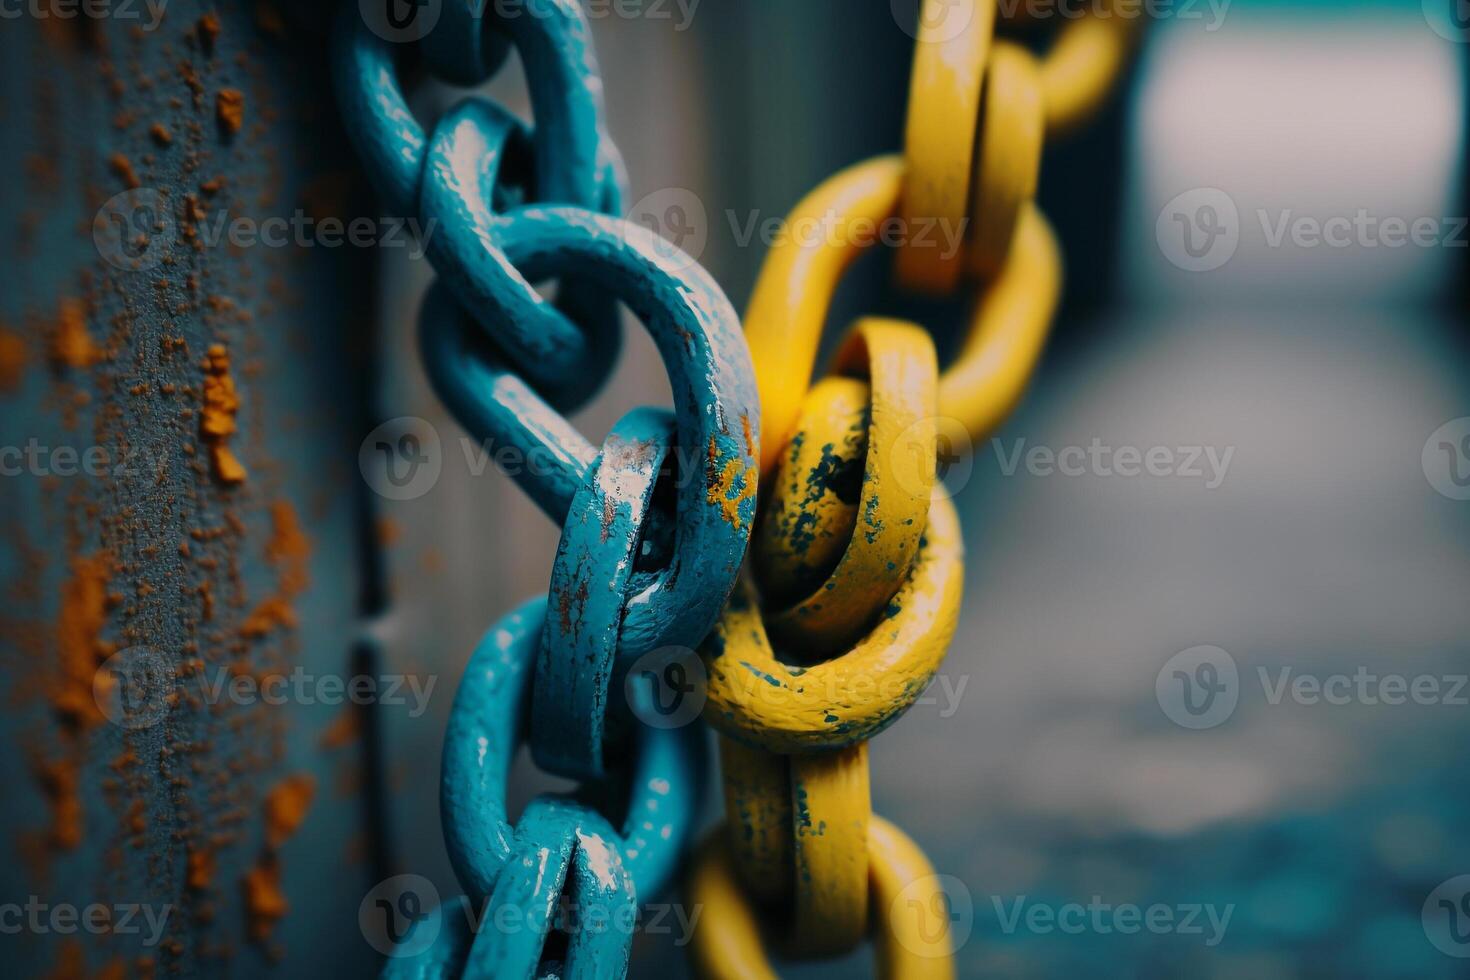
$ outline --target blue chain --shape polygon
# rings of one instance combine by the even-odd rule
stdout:
[[[514,479],[563,530],[548,597],[533,601],[492,626],[470,660],[451,713],[444,750],[440,803],[448,852],[460,882],[491,923],[506,908],[536,928],[471,930],[456,917],[433,913],[439,939],[419,956],[391,959],[384,975],[400,977],[624,976],[638,895],[649,899],[669,881],[695,816],[703,779],[701,731],[694,726],[670,732],[642,726],[610,695],[634,658],[663,646],[695,647],[716,619],[737,577],[754,517],[760,425],[751,365],[736,313],[709,273],[646,229],[620,218],[623,166],[603,123],[602,86],[586,20],[576,0],[531,0],[502,20],[485,0],[444,0],[438,24],[416,44],[416,53],[437,78],[469,87],[490,78],[513,46],[524,64],[536,124],[532,130],[492,101],[469,96],[446,111],[428,134],[409,109],[399,83],[394,50],[346,4],[334,32],[334,77],[348,130],[385,205],[434,229],[426,250],[440,277],[425,297],[420,323],[421,352],[436,390],[472,437],[519,450]],[[606,380],[620,342],[619,301],[642,321],[661,353],[673,396],[673,411],[636,409],[619,421],[599,450],[561,414],[585,402]],[[574,797],[538,797],[513,826],[506,811],[507,776],[517,748],[529,734],[534,760],[553,773],[584,781]],[[548,963],[545,942],[557,925],[570,934],[563,963]],[[582,922],[608,923],[605,928],[571,928],[561,902],[565,894]],[[546,302],[534,283],[558,278],[557,303]],[[628,814],[618,830],[603,815],[615,809]]]

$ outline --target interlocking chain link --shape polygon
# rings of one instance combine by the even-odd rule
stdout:
[[[494,102],[471,96],[451,107],[427,132],[408,108],[397,74],[398,52],[345,3],[334,34],[334,76],[348,129],[385,206],[435,229],[426,250],[440,277],[425,297],[420,326],[421,349],[434,388],[473,437],[516,449],[523,464],[511,474],[563,531],[549,594],[505,617],[489,629],[466,669],[452,709],[443,753],[441,808],[450,861],[484,924],[509,909],[524,929],[459,929],[436,911],[440,939],[419,954],[389,960],[387,975],[490,977],[620,977],[625,974],[639,896],[647,900],[669,881],[700,794],[700,729],[654,730],[640,725],[611,693],[613,676],[641,654],[666,645],[694,646],[708,632],[736,581],[754,520],[760,424],[750,362],[735,312],[709,273],[645,228],[620,218],[623,167],[604,126],[601,83],[585,14],[576,0],[527,0],[510,15],[477,0],[445,0],[438,24],[409,51],[442,80],[468,87],[489,78],[513,46],[525,68],[536,125],[531,130]],[[617,423],[599,450],[561,415],[589,398],[605,380],[619,342],[619,302],[649,330],[666,367],[675,410],[636,409]],[[574,797],[538,797],[512,826],[506,804],[508,771],[528,730],[535,761],[556,774],[584,781]],[[580,922],[608,923],[608,928],[571,930],[563,963],[548,963],[546,943],[566,898]],[[535,286],[544,279],[558,279],[557,302],[548,303]],[[617,806],[626,816],[618,827],[603,815]]]
[[[1060,293],[1061,263],[1055,237],[1034,202],[1044,134],[1074,126],[1101,105],[1126,59],[1131,20],[1097,15],[1066,25],[1043,60],[995,36],[996,0],[925,0],[913,72],[905,154],[871,160],[838,173],[796,206],[789,223],[832,222],[823,241],[782,240],[768,254],[747,312],[746,328],[762,404],[763,513],[754,542],[752,579],[739,588],[701,651],[709,676],[706,717],[720,732],[727,825],[704,844],[691,879],[690,900],[706,914],[691,951],[702,975],[731,980],[774,978],[755,907],[791,909],[791,923],[775,937],[790,954],[845,954],[872,929],[882,977],[950,979],[954,971],[943,892],[925,856],[900,830],[871,813],[867,743],[916,701],[936,672],[956,626],[964,566],[958,516],[935,476],[935,456],[946,420],[974,442],[994,429],[1018,401],[1044,346]],[[949,296],[970,280],[979,290],[971,323],[954,363],[937,373],[932,342],[919,326],[899,321],[860,319],[838,351],[831,377],[808,385],[835,289],[872,235],[857,233],[898,217],[908,230],[938,221],[967,231],[964,250],[949,255],[911,233],[894,258],[896,284],[911,291]]]

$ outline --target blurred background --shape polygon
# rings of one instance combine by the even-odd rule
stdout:
[[[1104,114],[1045,150],[1039,201],[1063,240],[1066,297],[1046,355],[1018,411],[943,477],[959,508],[967,549],[964,609],[951,652],[929,696],[872,744],[873,809],[908,831],[947,880],[962,977],[1463,977],[1470,940],[1470,796],[1459,754],[1470,723],[1470,353],[1466,349],[1465,129],[1470,12],[1460,0],[1339,4],[1220,0],[1154,8],[1133,64]],[[370,972],[378,960],[358,929],[358,901],[385,875],[414,872],[455,893],[438,823],[438,756],[455,683],[485,627],[547,583],[559,531],[482,457],[430,391],[415,348],[417,308],[433,269],[404,249],[191,248],[146,278],[120,272],[97,255],[90,224],[102,201],[125,188],[172,187],[245,213],[373,214],[330,97],[317,18],[261,5],[172,2],[155,33],[106,19],[79,25],[23,15],[0,23],[0,221],[6,224],[0,273],[0,445],[127,446],[158,467],[90,480],[32,471],[0,480],[0,624],[5,648],[5,823],[14,847],[0,900],[179,902],[160,949],[115,936],[0,935],[18,974]],[[915,5],[899,0],[705,0],[592,18],[612,133],[629,166],[633,201],[691,195],[704,209],[698,257],[743,309],[766,249],[737,233],[753,217],[778,218],[836,169],[902,146]],[[130,732],[67,708],[79,682],[74,660],[138,644],[195,658],[349,671],[365,662],[439,680],[421,715],[386,709],[360,720],[321,704],[222,712],[175,707],[167,725]],[[379,421],[421,418],[440,439],[443,470],[427,494],[397,502],[374,494],[357,471],[358,446]],[[223,489],[206,440],[186,459],[200,402],[181,396],[211,343],[228,344],[244,484]],[[920,304],[889,289],[889,255],[873,254],[848,275],[827,331],[871,311],[920,318],[947,349],[965,305]],[[595,443],[629,406],[669,398],[654,348],[634,324],[609,388],[574,421]],[[641,936],[632,976],[686,976],[677,936]],[[783,964],[783,976],[870,975],[867,949],[839,962]],[[529,117],[525,86],[514,58],[486,91]],[[1168,910],[1173,927],[1120,931],[1118,906]],[[428,119],[463,93],[427,84],[414,90],[415,111]],[[512,800],[560,787],[522,760]],[[244,125],[217,120],[218,91],[244,92]],[[1062,17],[1004,31],[1044,46]],[[1036,448],[1082,460],[1075,470],[1037,462]],[[722,813],[712,778],[706,822]]]

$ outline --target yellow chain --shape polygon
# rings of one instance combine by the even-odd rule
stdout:
[[[996,0],[967,0],[957,9],[965,28],[952,37],[953,0],[925,0],[912,80],[905,155],[876,158],[836,174],[797,205],[790,223],[833,222],[823,241],[784,238],[767,256],[745,322],[762,404],[763,515],[752,542],[753,579],[738,589],[703,650],[709,680],[706,716],[719,731],[727,822],[703,847],[691,880],[691,901],[707,913],[692,948],[701,975],[742,980],[774,977],[753,905],[789,908],[792,924],[776,937],[789,955],[842,955],[872,930],[882,978],[944,980],[955,975],[946,917],[911,914],[940,908],[943,893],[923,853],[900,831],[871,812],[867,743],[915,702],[935,674],[956,628],[964,565],[958,517],[934,476],[939,420],[952,418],[976,441],[992,431],[1018,401],[1042,351],[1061,289],[1061,261],[1054,234],[1033,202],[1044,134],[1073,126],[1100,106],[1126,59],[1132,20],[1094,15],[1064,26],[1046,59],[994,37]],[[981,284],[971,322],[955,362],[938,374],[932,341],[916,324],[869,318],[855,323],[834,361],[833,376],[809,386],[821,335],[838,283],[874,236],[862,232],[898,218],[909,231],[925,226],[966,229],[965,248],[949,253],[913,234],[895,256],[898,285],[924,293],[951,294],[968,276]]]

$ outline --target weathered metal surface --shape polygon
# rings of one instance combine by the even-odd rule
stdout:
[[[0,875],[4,900],[115,910],[105,929],[31,929],[5,943],[6,969],[16,975],[121,971],[160,975],[368,972],[374,957],[356,929],[357,904],[377,873],[363,792],[363,729],[342,688],[365,665],[353,661],[371,562],[353,455],[367,414],[362,356],[368,297],[342,288],[367,274],[363,251],[327,243],[325,221],[349,222],[361,199],[326,90],[318,39],[268,4],[224,6],[174,0],[161,10],[127,4],[139,18],[23,15],[0,29],[0,213],[7,224],[0,239],[0,445],[47,450],[0,481],[5,544],[0,549],[0,642],[4,646],[6,831],[14,852]],[[278,246],[237,236],[241,223],[297,217],[311,232]],[[125,924],[120,907],[140,906]]]
[[[911,573],[871,632],[841,656],[808,667],[784,663],[769,641],[754,596],[748,588],[739,589],[700,651],[709,674],[705,718],[716,728],[735,739],[776,752],[789,753],[836,748],[872,738],[898,718],[918,698],[935,673],[953,635],[962,589],[963,563],[958,520],[952,502],[938,490],[932,498],[928,527]]]
[[[895,825],[874,814],[866,834],[867,862],[870,869],[870,900],[874,909],[923,909],[928,915],[875,914],[872,918],[878,977],[882,980],[952,980],[955,974],[948,929],[933,927],[946,913],[941,879],[920,849]],[[776,980],[776,974],[766,954],[754,908],[743,893],[722,825],[702,845],[691,872],[690,900],[705,910],[705,927],[695,932],[691,953],[700,976],[720,980]]]
[[[507,776],[523,737],[547,603],[541,597],[505,617],[488,632],[465,670],[445,735],[441,798],[445,839],[459,879],[477,905],[492,892],[501,869],[513,856],[515,832],[507,816]],[[697,769],[699,730],[647,730],[636,747],[625,819],[619,837],[625,865],[640,895],[649,900],[667,883],[680,848],[691,827],[700,786]]]
[[[618,735],[627,733],[626,716],[615,720],[609,701],[622,693],[611,690],[624,611],[645,543],[645,526],[658,476],[674,440],[674,416],[663,409],[635,409],[615,425],[567,516],[552,573],[548,612],[533,685],[532,754],[543,769],[573,778],[594,779],[606,776],[605,741],[620,749]]]

